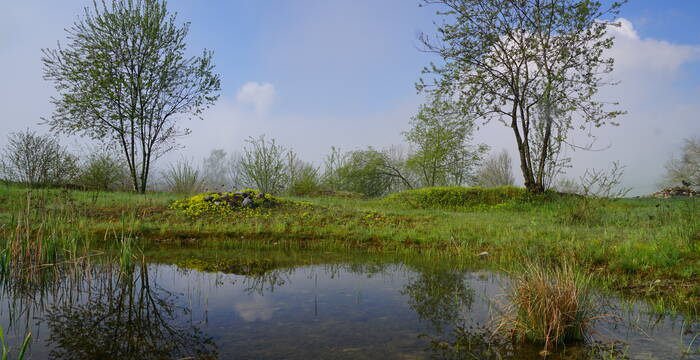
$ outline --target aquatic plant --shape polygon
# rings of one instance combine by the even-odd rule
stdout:
[[[26,352],[30,343],[31,337],[31,332],[29,332],[20,346],[18,354],[16,358],[18,360],[22,360],[25,358]],[[4,332],[2,327],[0,325],[0,345],[2,348],[2,355],[1,360],[8,360],[10,353],[5,343]]]
[[[524,266],[522,270],[512,275],[512,283],[507,296],[509,303],[505,306],[494,332],[506,332],[512,334],[516,338],[544,345],[544,351],[548,351],[553,347],[571,341],[583,340],[586,336],[591,325],[598,317],[592,298],[590,283],[590,277],[574,270],[572,266],[566,263],[549,268],[539,264],[530,263]]]

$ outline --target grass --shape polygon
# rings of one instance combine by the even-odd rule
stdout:
[[[22,360],[25,358],[26,352],[30,343],[31,337],[31,333],[28,333],[20,346],[18,354],[15,360]],[[1,359],[6,360],[10,359],[10,352],[5,343],[4,331],[0,326],[0,345],[2,348],[2,354]]]
[[[575,270],[593,275],[596,285],[632,296],[664,299],[665,308],[677,308],[697,316],[700,304],[700,202],[696,199],[590,199],[552,194],[538,197],[517,196],[517,191],[466,191],[477,194],[466,207],[430,200],[426,206],[415,206],[415,200],[405,201],[410,195],[397,195],[382,199],[363,199],[344,197],[290,198],[308,205],[273,209],[255,214],[213,214],[189,215],[171,208],[172,203],[187,196],[164,193],[135,194],[123,193],[99,193],[51,189],[29,190],[12,186],[0,186],[0,232],[7,239],[18,225],[18,214],[28,211],[42,221],[30,223],[31,232],[52,230],[61,241],[57,251],[62,252],[76,241],[81,243],[103,240],[118,242],[124,237],[105,234],[127,234],[129,238],[158,245],[224,248],[250,247],[259,249],[310,248],[323,250],[360,249],[367,252],[410,253],[454,258],[478,262],[485,267],[515,269],[527,259],[557,266],[565,258]],[[429,199],[451,198],[453,191],[449,189],[421,190]],[[126,253],[131,253],[134,243],[122,242]],[[476,255],[487,251],[489,256],[481,258]]]
[[[514,273],[511,278],[511,285],[508,296],[509,301],[494,331],[510,333],[517,338],[544,345],[544,352],[570,341],[582,341],[595,319],[599,316],[596,311],[592,297],[590,276],[582,275],[567,264],[560,265],[552,268],[530,263],[524,266],[522,270]]]

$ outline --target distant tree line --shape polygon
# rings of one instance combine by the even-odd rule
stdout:
[[[625,113],[615,103],[599,100],[598,91],[607,84],[614,62],[607,52],[615,42],[609,31],[625,1],[552,0],[532,1],[470,0],[422,0],[422,5],[435,6],[443,21],[437,21],[434,35],[420,35],[423,50],[436,54],[441,61],[426,67],[416,87],[426,98],[403,134],[406,144],[380,149],[373,147],[343,151],[333,146],[320,167],[300,159],[296,152],[266,137],[248,138],[240,152],[213,151],[200,165],[184,157],[153,176],[156,160],[178,147],[177,139],[190,131],[179,126],[182,119],[197,118],[219,99],[220,83],[211,51],[204,50],[199,56],[186,56],[189,23],[179,24],[164,0],[114,0],[92,3],[67,31],[67,43],[52,49],[43,49],[44,78],[54,84],[58,95],[51,100],[56,110],[44,121],[55,134],[77,134],[100,142],[100,149],[80,158],[68,152],[54,137],[27,131],[10,134],[0,165],[4,180],[35,186],[77,186],[88,189],[145,191],[150,185],[180,193],[223,189],[256,188],[266,192],[305,195],[327,191],[342,191],[378,197],[401,189],[457,185],[496,186],[514,184],[513,160],[506,151],[489,154],[487,145],[473,143],[477,125],[499,120],[512,131],[518,156],[517,160],[525,187],[535,193],[554,188],[579,193],[610,194],[620,182],[624,166],[616,163],[607,171],[588,169],[578,182],[562,178],[572,159],[565,156],[565,149],[591,148],[570,143],[570,132],[617,124],[616,118]],[[700,186],[700,140],[688,139],[680,156],[668,161],[664,185]]]

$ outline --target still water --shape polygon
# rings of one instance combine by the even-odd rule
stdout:
[[[15,350],[26,332],[32,331],[31,355],[32,359],[461,359],[539,359],[541,347],[496,340],[491,335],[493,320],[506,300],[503,295],[508,282],[506,277],[495,272],[472,269],[429,259],[400,259],[358,255],[296,254],[271,260],[262,254],[170,250],[145,256],[147,261],[126,270],[113,263],[97,262],[53,274],[48,281],[4,281],[0,294],[0,322],[6,333],[6,343]],[[599,302],[608,317],[598,322],[588,341],[582,344],[572,344],[549,357],[559,359],[619,358],[640,359],[698,359],[699,325],[678,317],[651,315],[644,303],[631,303],[601,296]]]

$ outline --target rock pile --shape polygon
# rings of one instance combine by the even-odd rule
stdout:
[[[267,196],[261,192],[257,193],[253,191],[241,191],[243,192],[227,193],[210,193],[204,197],[204,202],[211,202],[217,205],[227,205],[232,208],[247,207],[256,207],[262,205],[264,206],[269,205],[271,196]]]
[[[700,197],[700,191],[694,190],[690,188],[686,187],[670,187],[672,188],[667,188],[655,193],[651,195],[651,197],[660,198],[666,199],[674,197]]]

